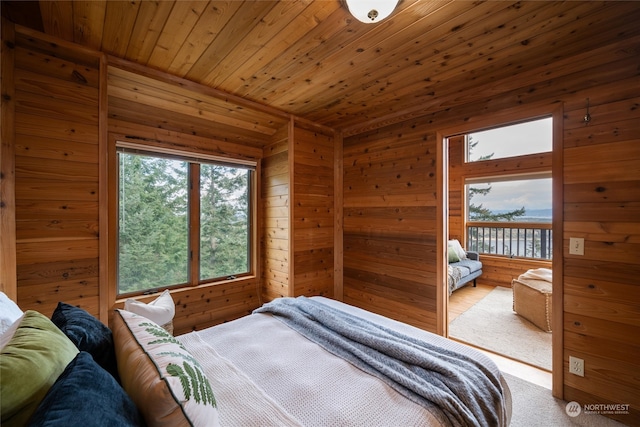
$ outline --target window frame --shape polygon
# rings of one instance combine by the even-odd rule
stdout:
[[[109,222],[114,225],[109,228],[109,256],[108,268],[113,286],[109,286],[112,301],[152,294],[165,289],[184,289],[205,286],[215,286],[220,284],[256,278],[258,261],[257,220],[259,163],[254,160],[223,157],[200,152],[167,148],[154,141],[141,143],[128,137],[111,137],[108,156],[114,166],[111,170],[109,184]],[[189,205],[188,226],[188,282],[127,293],[120,293],[118,280],[119,242],[119,152],[125,152],[187,161],[190,181],[188,192]],[[200,181],[199,173],[194,175],[194,171],[199,171],[198,163],[212,164],[249,169],[248,210],[249,215],[247,235],[248,243],[248,271],[228,276],[200,280],[200,186],[192,184]]]
[[[515,168],[506,167],[518,162],[537,159],[544,157],[549,159],[553,158],[553,150],[556,115],[551,113],[549,114],[535,115],[515,121],[503,123],[484,128],[476,129],[456,134],[464,137],[463,146],[464,155],[463,166],[465,170],[462,186],[464,247],[469,248],[469,224],[478,223],[483,221],[469,219],[469,202],[468,187],[475,183],[484,183],[488,181],[500,182],[552,178],[551,188],[553,193],[555,187],[553,180],[553,165],[543,170],[520,172]],[[508,157],[470,161],[468,157],[469,147],[469,135],[476,133],[548,118],[552,120],[551,124],[552,132],[551,150]],[[504,224],[512,224],[535,225],[539,223],[522,222],[512,221]],[[509,257],[506,255],[501,255],[492,253],[485,256]],[[538,258],[517,257],[521,259],[536,259]],[[553,196],[550,208],[554,208]],[[553,224],[554,214],[552,213],[551,225]]]

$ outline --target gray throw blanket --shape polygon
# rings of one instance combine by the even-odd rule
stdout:
[[[360,369],[382,380],[405,397],[433,411],[434,407],[440,409],[452,426],[506,426],[507,418],[502,387],[498,378],[488,369],[469,357],[428,343],[304,297],[292,298],[279,298],[255,310],[254,313],[270,313],[290,327],[335,355],[341,357]]]

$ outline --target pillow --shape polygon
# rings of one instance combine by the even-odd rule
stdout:
[[[172,334],[173,332],[172,323],[175,313],[175,304],[168,290],[165,290],[154,300],[147,304],[130,298],[125,301],[124,310],[135,313],[147,318],[166,329]]]
[[[69,363],[74,359],[78,352],[77,348],[47,317],[35,311],[27,310],[9,343],[2,349],[0,359],[0,403],[1,423],[3,427],[23,426],[33,413],[50,388]]]
[[[63,302],[59,302],[53,313],[51,320],[76,346],[78,350],[88,352],[100,366],[113,375],[114,378],[119,381],[113,339],[111,330],[92,315],[83,309],[67,304]]]
[[[12,324],[24,314],[23,312],[14,301],[9,298],[4,292],[0,292],[0,335],[4,333]]]
[[[157,324],[139,315],[123,310],[116,310],[113,319],[113,333],[118,367],[122,385],[141,412],[148,426],[219,426],[217,404],[209,382],[200,364],[180,342]]]
[[[134,403],[112,376],[97,364],[91,354],[81,351],[67,367],[50,389],[30,420],[28,426],[70,426],[80,423],[85,427],[120,426],[143,426],[142,418]]]
[[[460,243],[457,239],[453,239],[448,241],[448,248],[449,248],[453,249],[456,253],[460,261],[461,260],[467,259],[466,251],[463,249]]]
[[[13,337],[16,331],[20,325],[20,323],[24,315],[23,315],[10,326],[6,331],[1,334],[0,335],[0,350],[2,350],[10,341]]]
[[[459,262],[461,260],[456,252],[453,248],[449,247],[448,248],[448,262],[451,263]]]

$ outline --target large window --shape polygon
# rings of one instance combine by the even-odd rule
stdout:
[[[484,162],[501,159],[499,171],[490,177],[486,177],[486,168],[480,168],[482,177],[467,176],[465,180],[467,239],[467,249],[489,254],[538,259],[552,259],[552,186],[551,171],[538,171],[532,175],[518,175],[518,158],[529,154],[550,152],[552,148],[552,118],[541,119],[468,134],[465,139],[466,145],[467,163]]]
[[[192,285],[237,277],[251,272],[251,206],[253,169],[244,165],[225,164],[177,155],[156,153],[119,147],[117,151],[118,161],[118,294],[140,293],[173,286]]]

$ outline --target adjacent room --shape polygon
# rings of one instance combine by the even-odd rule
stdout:
[[[547,371],[552,372],[552,314],[553,206],[552,175],[553,121],[551,117],[542,117],[448,138],[449,154],[449,226],[448,263],[450,292],[449,303],[449,336],[480,348],[486,349]]]

